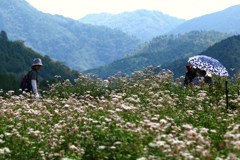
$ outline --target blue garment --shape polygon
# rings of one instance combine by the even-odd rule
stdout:
[[[197,76],[192,80],[192,84],[197,85],[202,81],[201,77]]]

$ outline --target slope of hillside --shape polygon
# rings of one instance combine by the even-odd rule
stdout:
[[[210,47],[206,50],[200,53],[202,55],[206,55],[214,58],[220,61],[227,69],[231,77],[232,75],[240,73],[240,35],[236,35],[238,36],[233,36],[229,38],[223,40]],[[185,66],[189,57],[185,57],[187,58],[177,60],[177,61],[167,64],[165,64],[161,67],[166,68],[172,70],[175,74],[176,77],[178,77],[185,74]]]
[[[24,74],[26,74],[31,68],[32,60],[35,58],[41,58],[43,63],[43,67],[41,69],[39,73],[39,77],[41,81],[41,79],[48,80],[53,80],[55,75],[59,75],[60,76],[64,79],[72,79],[79,74],[75,71],[73,71],[61,63],[56,61],[51,60],[49,56],[43,56],[29,48],[25,47],[24,43],[21,41],[9,41],[6,32],[2,31],[0,34],[0,85],[0,89],[9,90],[18,90],[19,88],[20,80]]]
[[[236,6],[231,7],[221,11],[206,15],[196,18],[189,20],[182,24],[177,27],[170,32],[169,33],[177,34],[180,33],[184,33],[189,32],[195,30],[200,30],[213,31],[233,33],[240,33],[240,9],[240,5],[236,5]]]
[[[140,39],[147,41],[152,39],[154,37],[165,34],[171,30],[184,22],[184,20],[169,16],[158,11],[138,10],[131,12],[125,12],[118,14],[114,14],[116,15],[106,13],[98,14],[91,14],[86,16],[79,20],[81,22],[89,24],[104,26],[111,28],[120,30],[128,34],[135,36]]]
[[[59,60],[63,62],[74,69],[83,70],[88,69],[106,64],[123,57],[127,53],[131,52],[138,47],[139,41],[135,38],[128,36],[122,32],[104,27],[94,26],[80,23],[79,21],[74,20],[60,16],[42,13],[31,6],[24,0],[1,0],[0,7],[0,29],[5,30],[8,34],[10,39],[14,40],[23,39],[27,45],[42,53],[50,56],[55,59]]]
[[[143,50],[139,51],[136,55],[130,56],[120,60],[115,61],[103,67],[86,71],[85,73],[91,73],[96,74],[103,78],[107,78],[107,77],[116,73],[120,71],[124,73],[130,73],[134,71],[141,70],[145,67],[151,65],[155,66],[173,62],[175,60],[185,57],[187,57],[198,54],[209,47],[215,43],[224,39],[232,35],[231,34],[227,34],[216,32],[199,31],[190,32],[185,34],[181,34],[176,36],[171,35],[169,36],[161,36],[157,37],[150,42]]]
[[[201,53],[201,54],[210,56],[211,57],[218,59],[228,70],[230,75],[232,75],[236,73],[239,73],[240,69],[240,35],[237,35],[224,40],[207,49],[207,50]]]

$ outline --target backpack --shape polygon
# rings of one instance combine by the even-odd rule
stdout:
[[[32,90],[31,81],[30,75],[31,71],[30,71],[25,75],[24,75],[22,79],[20,85],[20,89],[21,87],[22,91],[25,91],[30,92]]]

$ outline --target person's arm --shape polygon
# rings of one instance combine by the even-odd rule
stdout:
[[[38,92],[37,85],[37,81],[35,80],[31,80],[32,89],[34,94],[36,98],[39,98],[40,97]]]
[[[37,72],[36,71],[32,71],[31,74],[30,78],[31,76],[31,82],[32,90],[36,98],[39,98],[40,97],[38,92],[37,83]]]

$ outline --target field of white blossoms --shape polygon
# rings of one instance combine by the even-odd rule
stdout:
[[[114,76],[105,81],[98,79],[93,76],[82,75],[72,84],[68,81],[60,82],[50,86],[50,90],[43,92],[43,99],[33,99],[26,95],[15,95],[11,91],[0,97],[0,159],[42,160],[47,159],[56,159],[81,160],[98,159],[125,160],[129,159],[148,160],[171,159],[214,159],[218,160],[225,159],[240,159],[240,98],[238,95],[238,80],[229,80],[229,108],[226,112],[224,80],[214,76],[214,86],[210,87],[204,84],[197,86],[183,87],[182,82],[182,77],[173,81],[173,74],[169,71],[162,71],[157,74],[153,74],[154,68],[149,68],[142,72],[134,72],[131,77],[125,76]]]

